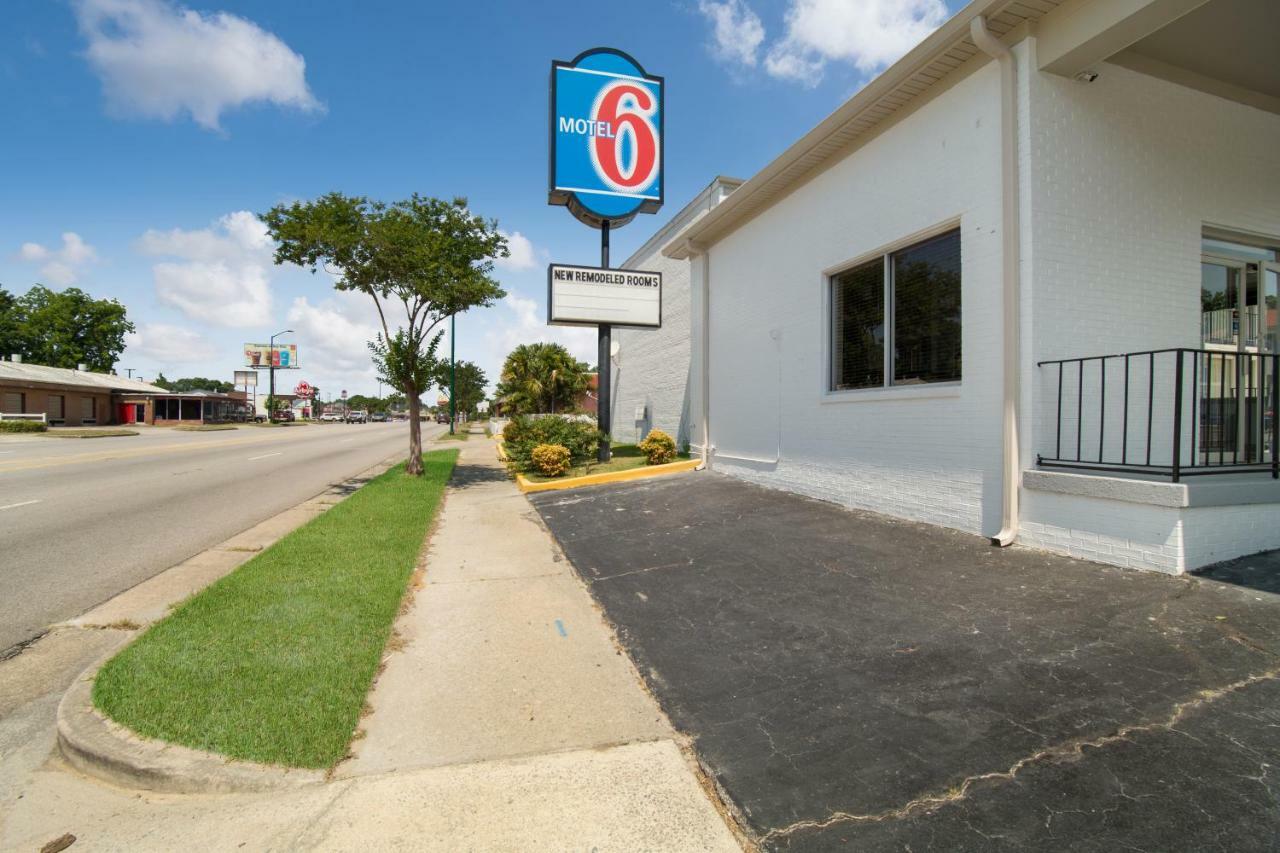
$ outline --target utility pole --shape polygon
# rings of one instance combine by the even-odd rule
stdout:
[[[456,315],[451,315],[450,339],[451,353],[450,401],[450,434],[455,434],[456,413]]]

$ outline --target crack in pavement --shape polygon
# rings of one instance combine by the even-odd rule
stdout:
[[[967,798],[973,786],[985,782],[1011,782],[1026,767],[1043,761],[1054,762],[1080,760],[1086,748],[1097,748],[1128,739],[1131,734],[1160,730],[1171,731],[1186,716],[1222,697],[1239,691],[1261,682],[1273,680],[1280,676],[1280,666],[1236,681],[1219,688],[1209,688],[1199,691],[1194,698],[1177,703],[1168,717],[1162,721],[1124,726],[1112,734],[1086,741],[1075,741],[1041,750],[1016,762],[1007,769],[969,776],[943,793],[923,795],[899,807],[870,814],[860,814],[838,811],[821,820],[804,820],[770,830],[760,837],[764,843],[788,837],[802,831],[823,830],[835,825],[850,823],[876,823],[905,818],[917,813],[927,813]]]

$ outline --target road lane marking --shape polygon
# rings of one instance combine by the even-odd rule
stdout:
[[[235,446],[248,446],[292,440],[289,436],[278,435],[211,441],[195,441],[147,447],[122,448],[105,451],[93,451],[65,456],[51,456],[37,457],[20,460],[0,460],[0,474],[12,471],[20,471],[93,462],[114,461],[135,458],[142,458],[173,453],[193,452]],[[299,438],[307,444],[312,440]]]
[[[39,503],[43,501],[36,499],[3,506],[0,506],[0,510],[6,510]]]
[[[275,452],[253,457],[249,457],[247,461],[254,461],[271,457],[278,456],[282,455],[282,452]]]

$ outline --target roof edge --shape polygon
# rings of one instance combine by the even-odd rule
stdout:
[[[870,81],[829,115],[749,179],[728,198],[688,228],[679,239],[669,242],[662,252],[668,257],[682,261],[701,250],[694,248],[709,231],[718,226],[728,226],[734,223],[734,214],[775,177],[811,151],[903,82],[933,62],[958,39],[963,39],[968,33],[971,21],[979,16],[996,14],[1011,5],[1010,0],[973,0],[896,62]]]
[[[631,268],[643,258],[658,252],[678,234],[685,230],[689,225],[724,203],[723,201],[703,209],[718,188],[728,188],[727,199],[744,184],[747,180],[719,174],[711,180],[662,227],[652,235],[622,263],[620,268]]]

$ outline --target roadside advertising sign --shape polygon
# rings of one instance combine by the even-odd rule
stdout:
[[[551,110],[549,204],[568,206],[574,217],[596,228],[606,222],[615,227],[630,221],[637,213],[654,213],[662,206],[664,190],[663,169],[663,78],[647,74],[638,62],[624,52],[609,47],[585,51],[570,62],[553,61],[551,72]]]
[[[299,367],[297,356],[297,344],[284,344],[276,345],[247,343],[243,346],[247,367],[259,368],[295,369]]]
[[[238,370],[234,372],[234,386],[256,387],[258,375],[256,371],[252,370],[248,370],[242,371]]]
[[[303,380],[294,388],[294,396],[299,399],[303,400],[307,400],[311,399],[314,393],[314,388],[307,381]]]
[[[658,272],[551,264],[548,269],[548,325],[601,325],[659,328],[661,324],[662,274]]]

